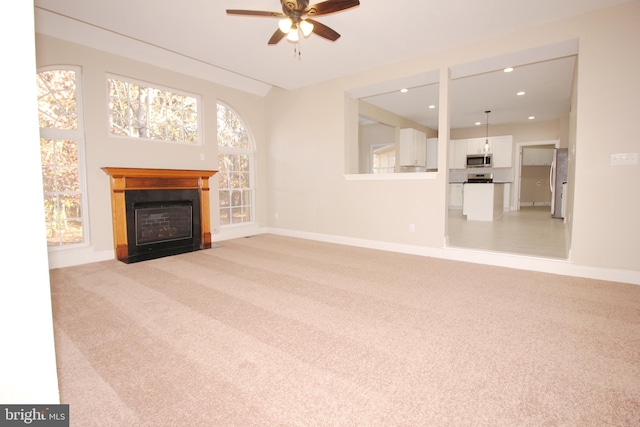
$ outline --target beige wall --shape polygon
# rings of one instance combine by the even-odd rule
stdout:
[[[569,261],[574,265],[640,271],[636,247],[640,237],[640,223],[637,219],[640,199],[634,195],[640,184],[640,167],[613,167],[609,165],[610,154],[621,152],[638,152],[637,119],[640,115],[637,75],[640,68],[640,1],[627,5],[539,27],[417,58],[332,82],[286,93],[274,92],[268,96],[269,164],[279,165],[269,175],[269,225],[278,228],[365,239],[375,239],[394,244],[420,245],[429,248],[441,248],[445,239],[446,172],[439,172],[435,179],[406,181],[351,181],[342,176],[343,158],[348,167],[353,161],[354,152],[349,139],[357,135],[351,121],[357,112],[352,101],[344,102],[344,92],[369,84],[436,69],[446,76],[446,70],[457,65],[579,38],[578,76],[575,109],[569,117],[554,125],[552,139],[558,136],[569,145],[571,160],[575,162],[575,181],[571,190],[575,218],[571,218],[573,245]],[[310,111],[298,116],[294,127],[286,117],[305,104],[305,99],[315,99]],[[446,156],[439,156],[439,170],[446,171]],[[531,134],[530,139],[549,139],[549,131],[540,136]],[[273,212],[287,212],[276,221],[272,218]],[[441,123],[447,121],[447,111],[440,111]],[[446,143],[441,133],[440,150],[446,150]],[[415,232],[409,232],[408,224],[415,224]],[[576,129],[573,138],[571,125]]]
[[[638,50],[640,1],[628,5],[499,37],[408,60],[345,78],[294,91],[273,88],[265,98],[109,54],[45,37],[37,38],[38,65],[63,64],[82,65],[85,79],[86,134],[92,247],[85,249],[85,253],[110,255],[112,242],[107,176],[99,169],[104,166],[133,166],[187,168],[216,168],[215,103],[218,98],[233,107],[246,121],[257,142],[257,226],[302,233],[350,238],[436,250],[444,248],[446,238],[447,174],[447,132],[442,129],[448,122],[447,91],[449,70],[470,63],[574,39],[579,39],[578,73],[571,114],[558,122],[515,129],[491,128],[491,134],[514,134],[517,142],[556,139],[570,148],[570,172],[576,175],[568,194],[575,213],[568,220],[572,228],[573,245],[569,260],[576,265],[636,271],[640,270],[634,250],[640,231],[636,217],[640,202],[632,193],[640,183],[639,167],[610,167],[609,156],[617,152],[639,152],[635,127],[639,111],[636,78],[640,65]],[[440,113],[439,171],[421,179],[398,179],[381,181],[353,180],[343,171],[358,171],[357,122],[358,102],[346,95],[360,87],[437,70],[440,76]],[[205,119],[205,143],[201,148],[112,138],[107,134],[105,73],[110,72],[203,95]],[[217,212],[217,197],[212,197],[212,212]],[[214,233],[218,226],[215,214],[212,218]],[[611,191],[613,186],[622,186],[626,191]]]
[[[259,158],[265,154],[264,115],[264,98],[181,74],[57,39],[39,35],[36,39],[37,67],[55,65],[73,65],[82,67],[83,85],[86,171],[89,201],[90,246],[86,248],[53,252],[50,257],[53,264],[66,265],[77,263],[83,259],[94,260],[98,257],[113,258],[113,245],[109,183],[108,176],[102,171],[101,167],[128,167],[217,170],[218,165],[216,131],[216,105],[218,100],[232,108],[246,121],[258,147],[258,164],[265,164]],[[109,135],[108,127],[107,92],[106,79],[107,73],[114,74],[162,86],[201,95],[204,115],[204,143],[198,147],[129,138],[117,138]],[[214,235],[219,231],[217,176],[210,179],[211,189],[211,228]],[[266,182],[261,167],[257,167],[258,175],[257,205],[266,205],[262,188]],[[257,222],[263,222],[262,211],[258,211]]]

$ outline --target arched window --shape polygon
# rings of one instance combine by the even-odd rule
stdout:
[[[46,226],[48,247],[64,247],[87,243],[86,203],[84,177],[84,151],[81,86],[81,77],[80,68],[76,67],[56,68],[41,69],[37,75],[37,87],[40,134],[40,143]]]
[[[253,222],[254,218],[253,206],[254,194],[254,178],[253,174],[254,154],[254,145],[247,128],[237,114],[224,104],[217,103],[217,131],[219,166],[218,176],[219,180],[220,220],[221,226],[226,226]]]

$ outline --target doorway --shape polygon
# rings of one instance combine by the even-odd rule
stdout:
[[[516,152],[513,194],[510,210],[514,211],[518,211],[523,207],[541,207],[548,206],[551,211],[552,195],[549,183],[549,176],[553,158],[554,149],[559,148],[559,140],[548,140],[550,141],[526,142],[516,143],[515,154]]]

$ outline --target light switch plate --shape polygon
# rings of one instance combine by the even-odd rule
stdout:
[[[633,165],[638,165],[638,153],[619,153],[615,154],[611,154],[610,163],[612,166]]]

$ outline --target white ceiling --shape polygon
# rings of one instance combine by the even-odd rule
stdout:
[[[285,39],[275,46],[268,46],[267,42],[277,27],[277,18],[227,15],[225,9],[244,9],[281,12],[280,2],[273,0],[113,0],[105,1],[70,0],[35,0],[36,32],[119,54],[263,95],[273,86],[288,89],[296,89],[463,44],[633,1],[629,0],[484,0],[439,0],[360,0],[360,5],[345,11],[314,18],[340,33],[341,37],[334,42],[312,35],[300,42],[301,58],[294,57],[294,45]],[[499,110],[508,110],[519,116],[533,114],[543,120],[566,107],[574,60],[556,60],[519,68],[508,76],[498,73],[485,73],[476,77],[453,81],[452,128],[473,125],[471,115],[491,108],[490,122],[500,123]],[[437,119],[417,115],[412,111],[406,115],[437,129]],[[528,94],[516,100],[511,93],[518,90],[526,90]],[[464,95],[465,103],[456,103],[457,92]],[[520,108],[524,99],[532,103],[530,108]],[[456,111],[456,106],[466,105],[469,111]],[[496,93],[496,87],[505,87],[505,94]],[[532,107],[540,100],[544,100],[537,110]],[[459,75],[474,74],[460,69]]]
[[[491,125],[506,124],[520,124],[535,121],[540,122],[556,120],[569,112],[571,91],[576,57],[571,46],[567,43],[567,55],[516,66],[510,74],[503,71],[504,67],[495,68],[491,71],[455,78],[451,81],[450,100],[451,109],[450,124],[451,129],[474,127],[478,121],[484,126],[488,120]],[[412,88],[407,93],[402,93],[398,90],[362,98],[364,101],[434,129],[438,129],[439,83],[433,83]],[[486,110],[491,112],[487,118]],[[524,91],[523,95],[517,94]]]

